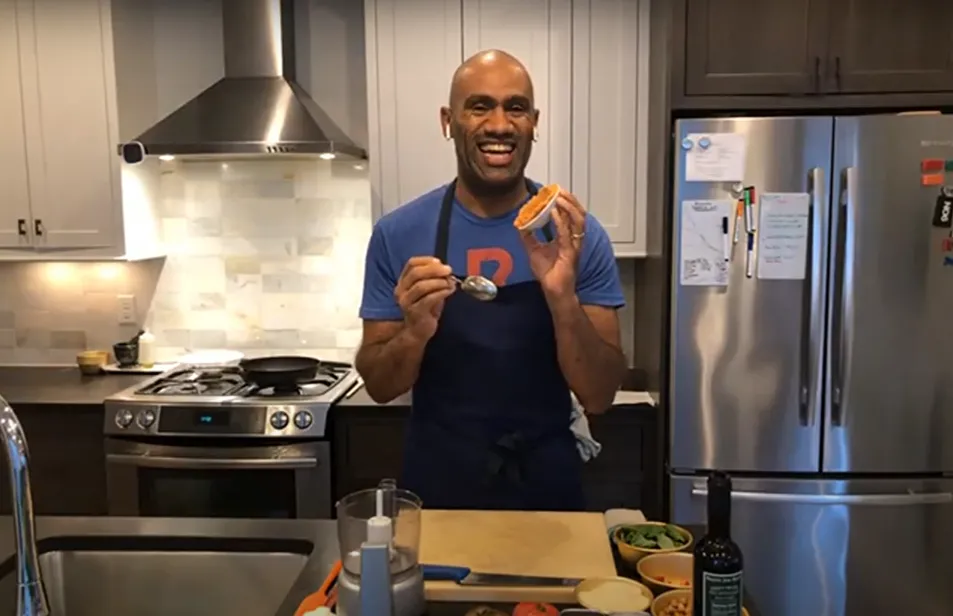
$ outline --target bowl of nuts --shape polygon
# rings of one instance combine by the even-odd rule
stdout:
[[[653,601],[651,605],[651,612],[652,616],[692,616],[692,589],[679,589],[668,591],[657,596]],[[746,608],[742,608],[743,616],[750,616]]]

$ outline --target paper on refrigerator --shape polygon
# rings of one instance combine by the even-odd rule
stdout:
[[[728,266],[725,249],[725,237],[723,231],[723,220],[727,217],[730,221],[735,204],[734,200],[688,200],[681,203],[680,223],[679,254],[680,284],[684,286],[726,286],[728,282]]]
[[[685,151],[685,180],[689,182],[743,182],[746,159],[747,137],[745,133],[728,133],[696,134],[692,133],[686,136],[682,143]]]
[[[757,263],[757,278],[762,279],[799,280],[806,278],[806,271],[810,216],[810,195],[806,193],[764,193],[760,194]]]

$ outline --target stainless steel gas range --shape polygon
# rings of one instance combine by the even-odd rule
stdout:
[[[246,381],[239,366],[180,366],[110,397],[105,402],[104,432],[106,437],[107,486],[110,515],[185,517],[332,518],[331,465],[330,442],[326,435],[327,418],[332,405],[359,382],[357,374],[349,364],[322,361],[314,380],[288,389],[263,388]]]

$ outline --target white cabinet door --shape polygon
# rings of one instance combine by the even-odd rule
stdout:
[[[649,0],[573,0],[573,66],[572,189],[608,231],[619,256],[639,256],[645,254],[645,222],[646,206],[649,28]]]
[[[114,117],[114,80],[108,72],[113,63],[107,61],[107,45],[111,45],[108,24],[109,0],[18,0],[18,10],[22,12],[19,29],[31,202],[35,228],[34,246],[40,249],[109,247],[117,240],[117,231],[121,224],[121,205],[119,200],[118,159],[109,117]]]
[[[540,112],[539,136],[525,174],[536,181],[571,187],[571,153],[572,31],[572,0],[465,0],[463,4],[463,54],[465,58],[484,49],[501,49],[520,59],[527,66],[534,83],[535,103]]]
[[[375,216],[391,211],[410,200],[452,180],[456,175],[456,161],[452,142],[445,141],[441,133],[439,110],[448,100],[450,83],[453,72],[462,60],[461,33],[461,0],[365,0],[366,43],[367,51],[370,174]]]
[[[30,235],[21,233],[31,225],[26,152],[23,125],[23,113],[20,62],[17,32],[17,0],[0,0],[0,189],[2,193],[0,200],[0,248],[30,248]]]

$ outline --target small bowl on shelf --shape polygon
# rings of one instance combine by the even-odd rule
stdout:
[[[92,375],[99,374],[108,361],[108,352],[97,350],[89,350],[78,353],[76,357],[76,363],[81,373],[85,375]]]
[[[684,552],[669,552],[648,555],[639,560],[636,566],[637,571],[643,582],[656,593],[663,593],[670,590],[686,589],[692,587],[693,567],[694,555]]]
[[[687,551],[693,545],[693,536],[687,529],[673,524],[649,521],[635,524],[623,524],[613,529],[612,539],[622,559],[631,566],[636,567],[641,559],[652,554],[674,553]],[[626,537],[633,535],[634,533],[643,534],[647,536],[656,536],[661,533],[665,534],[667,538],[666,542],[674,542],[673,547],[651,547],[634,545],[632,541],[627,541]],[[679,539],[683,543],[678,543]]]
[[[651,605],[651,616],[670,616],[683,613],[691,614],[692,602],[692,589],[679,589],[677,590],[671,590],[656,596]],[[687,611],[671,611],[670,609],[674,603],[680,603],[684,606],[687,606]],[[743,616],[750,616],[748,610],[743,607],[742,612]]]

